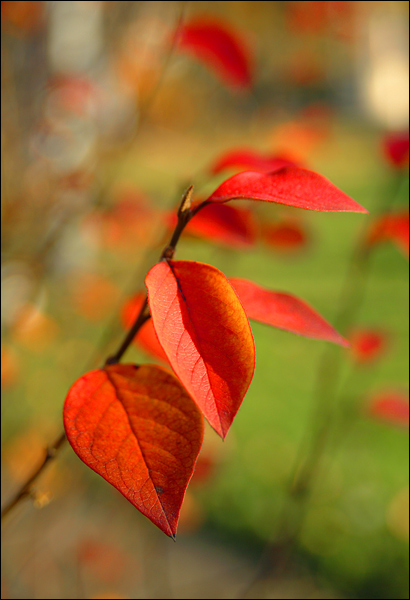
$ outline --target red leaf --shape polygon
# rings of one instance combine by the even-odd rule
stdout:
[[[409,211],[404,211],[399,213],[383,215],[374,220],[369,229],[366,241],[367,244],[372,245],[385,241],[393,241],[402,252],[408,257],[409,255]]]
[[[372,416],[395,425],[408,428],[409,424],[409,400],[408,395],[401,391],[393,390],[389,390],[375,395],[370,402],[369,408],[369,412]]]
[[[214,203],[204,206],[192,219],[184,231],[197,236],[219,242],[227,245],[241,248],[250,246],[255,243],[257,236],[257,224],[252,212],[246,209],[240,209],[227,205]]]
[[[276,172],[265,174],[253,171],[246,171],[233,176],[222,183],[208,199],[208,201],[219,202],[225,202],[235,199],[243,199],[258,200],[278,203],[310,210],[325,211],[345,211],[365,213],[369,212],[340,190],[324,177],[310,170],[291,166],[283,168]]]
[[[266,289],[250,281],[231,277],[230,282],[233,286],[249,318],[287,331],[315,339],[321,339],[345,346],[350,345],[339,333],[305,302],[291,295]]]
[[[271,224],[264,227],[262,232],[262,236],[267,245],[275,250],[288,252],[298,250],[305,247],[307,243],[307,235],[305,231],[298,222],[290,220],[286,220],[281,222]]]
[[[402,168],[409,165],[409,132],[404,132],[392,133],[385,136],[383,140],[383,149],[385,157],[390,164],[394,167]]]
[[[198,405],[212,427],[224,438],[239,408],[252,379],[255,363],[255,354],[253,338],[248,320],[235,292],[224,275],[213,266],[193,261],[169,261],[156,264],[148,273],[145,281],[148,289],[149,304],[155,329],[172,367]]]
[[[213,165],[210,170],[213,175],[227,169],[238,169],[240,170],[251,169],[255,171],[266,172],[273,172],[287,166],[295,166],[294,162],[286,158],[278,156],[265,156],[252,150],[244,149],[242,150],[235,150],[227,152],[220,157]]]
[[[152,319],[148,319],[142,326],[134,339],[134,343],[150,355],[163,361],[168,364],[168,359],[158,340],[155,330],[153,326]],[[122,323],[126,329],[130,328],[138,315],[143,303],[145,299],[145,293],[138,293],[125,304],[122,311]]]
[[[350,333],[349,337],[351,344],[351,353],[356,362],[361,363],[367,363],[375,361],[383,354],[386,349],[387,341],[387,337],[385,333],[381,331],[363,328],[356,328]]]
[[[151,365],[136,367],[132,365],[112,365],[87,373],[75,382],[68,392],[64,407],[64,424],[67,437],[76,454],[90,467],[115,487],[137,508],[166,534],[175,538],[180,507],[201,446],[203,435],[203,420],[196,406],[175,376],[162,367]]]
[[[224,23],[206,18],[200,18],[185,24],[177,32],[178,47],[194,55],[218,74],[225,83],[235,88],[250,88],[252,77],[250,57],[244,43],[232,29],[231,27]]]

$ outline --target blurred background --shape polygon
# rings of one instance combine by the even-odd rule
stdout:
[[[118,347],[125,330],[127,301],[142,288],[144,277],[169,239],[170,217],[184,189],[192,182],[199,199],[233,173],[246,169],[271,170],[272,160],[286,160],[320,172],[369,210],[370,215],[315,213],[275,205],[235,203],[236,212],[218,215],[218,226],[200,223],[182,238],[175,257],[212,263],[229,276],[247,278],[272,289],[295,294],[309,303],[352,342],[349,350],[252,323],[258,361],[253,382],[224,444],[208,427],[198,464],[184,501],[176,544],[163,535],[113,488],[79,461],[67,443],[35,483],[32,496],[9,513],[3,527],[2,598],[408,598],[409,489],[408,484],[408,2],[257,2],[166,2],[95,1],[1,2],[2,136],[2,502],[4,506],[41,461],[46,447],[62,432],[62,405],[70,385],[86,371],[97,367]],[[158,362],[142,339],[127,351],[126,362]]]

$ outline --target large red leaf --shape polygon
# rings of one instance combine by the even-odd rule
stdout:
[[[280,169],[286,166],[291,166],[296,164],[294,162],[286,158],[279,156],[267,156],[258,153],[253,150],[245,149],[240,149],[238,150],[228,151],[217,160],[210,169],[211,173],[216,174],[225,170],[234,168],[240,170],[251,169],[255,171],[268,172],[272,172]]]
[[[243,199],[258,200],[278,203],[305,209],[320,211],[345,211],[367,213],[368,211],[340,190],[324,177],[312,171],[294,166],[289,166],[268,174],[251,171],[246,171],[235,175],[228,179],[219,186],[208,199],[208,201],[219,202],[225,202],[236,199]]]
[[[192,475],[195,463],[203,438],[203,419],[193,400],[172,373],[159,366],[110,365],[87,373],[75,382],[68,392],[64,407],[64,424],[67,437],[76,454],[90,467],[115,487],[137,508],[166,534],[175,538],[179,513],[187,485]]]
[[[232,287],[222,272],[212,266],[194,261],[166,261],[156,264],[149,272],[145,280],[148,291],[149,304],[155,329],[161,344],[174,370],[196,402],[212,427],[224,438],[250,384],[254,372],[255,360],[254,342],[247,317]]]
[[[250,56],[243,42],[229,25],[207,18],[200,18],[184,24],[177,32],[177,39],[178,47],[194,55],[219,75],[225,83],[235,88],[250,88],[252,79],[252,73]]]
[[[316,339],[321,339],[345,346],[350,345],[339,333],[305,302],[291,295],[266,289],[250,281],[231,277],[230,282],[234,288],[249,318],[293,333]]]
[[[168,363],[168,359],[159,342],[155,330],[153,326],[152,319],[148,319],[141,327],[134,339],[134,343],[141,348],[148,354],[165,362]],[[133,297],[124,305],[121,316],[123,325],[127,329],[131,328],[139,313],[145,299],[145,293],[140,292]]]

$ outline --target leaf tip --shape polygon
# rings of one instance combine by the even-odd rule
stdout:
[[[170,537],[175,543],[176,541],[176,534],[170,534],[169,538]]]

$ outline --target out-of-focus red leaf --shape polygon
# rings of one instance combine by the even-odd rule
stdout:
[[[149,271],[145,280],[148,292],[150,310],[156,332],[174,370],[196,402],[212,427],[224,438],[241,404],[253,376],[255,361],[254,343],[248,319],[234,290],[222,272],[212,266],[194,261],[165,261],[157,264]]]
[[[100,581],[108,583],[112,583],[122,579],[127,568],[132,567],[134,578],[137,574],[138,568],[134,561],[131,565],[130,557],[115,544],[111,540],[110,544],[104,543],[88,538],[80,540],[77,550],[77,556],[81,565],[86,566],[89,571]]]
[[[76,381],[68,392],[64,407],[64,424],[67,437],[76,454],[90,467],[115,487],[137,508],[166,534],[175,538],[179,513],[185,491],[192,474],[203,436],[203,419],[195,404],[175,376],[164,368],[152,365],[137,366],[131,365],[111,365],[86,374]]]
[[[387,343],[387,337],[385,333],[378,330],[363,328],[356,328],[350,332],[349,339],[351,343],[351,352],[355,361],[362,364],[372,362],[378,359],[385,352]]]
[[[2,25],[7,24],[13,26],[13,33],[17,34],[20,36],[35,32],[39,27],[43,14],[42,2],[34,0],[21,0],[17,1],[1,0],[1,17]]]
[[[152,319],[148,319],[142,326],[134,339],[134,343],[150,355],[163,361],[168,364],[168,359],[158,340],[155,330],[153,326]],[[133,324],[138,315],[143,303],[145,299],[145,293],[139,292],[124,305],[122,312],[122,322],[125,328],[130,328]]]
[[[300,223],[293,220],[284,220],[279,222],[266,225],[262,230],[262,237],[267,245],[277,251],[288,252],[298,251],[306,246],[308,239],[307,233]]]
[[[295,162],[285,157],[264,155],[250,149],[239,149],[226,152],[216,160],[210,169],[211,174],[217,174],[227,169],[246,170],[251,170],[263,172],[273,172],[287,166],[296,166]]]
[[[392,133],[385,136],[382,143],[383,146],[384,156],[391,166],[398,168],[402,168],[408,166],[409,162],[409,131],[406,132]]]
[[[243,307],[249,318],[281,329],[307,337],[329,341],[344,346],[350,345],[339,333],[305,302],[291,295],[266,289],[250,281],[237,278],[230,278],[230,282],[237,293]]]
[[[366,243],[369,245],[373,245],[381,242],[388,241],[394,242],[399,249],[405,256],[409,256],[409,211],[404,211],[394,214],[383,215],[375,219],[372,223],[367,234]]]
[[[252,68],[249,53],[244,43],[230,25],[220,21],[203,17],[184,24],[177,32],[177,43],[179,48],[194,55],[217,73],[226,84],[236,88],[250,88],[252,81]]]
[[[409,400],[408,395],[402,391],[394,390],[388,390],[377,394],[370,400],[368,411],[370,415],[386,422],[402,427],[409,427]]]
[[[310,210],[323,211],[343,211],[367,213],[368,211],[340,190],[324,177],[310,170],[292,166],[283,168],[275,172],[266,174],[253,171],[246,171],[233,176],[222,183],[207,200],[213,202],[225,202],[236,199],[243,199],[268,201]]]
[[[251,246],[256,242],[258,230],[258,225],[252,212],[247,209],[238,208],[227,205],[214,203],[205,206],[194,216],[185,229],[184,232],[233,247],[244,248]],[[176,223],[176,214],[174,218]]]

